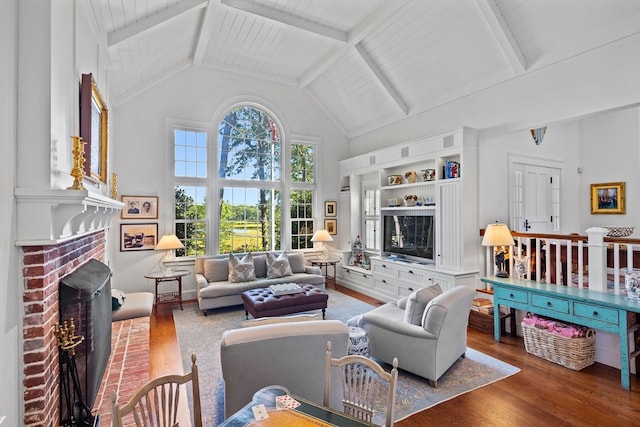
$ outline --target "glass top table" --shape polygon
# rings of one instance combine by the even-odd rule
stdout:
[[[281,386],[274,385],[266,387],[255,393],[251,402],[231,416],[220,425],[222,427],[243,427],[254,421],[253,407],[262,403],[267,409],[276,408],[276,397],[289,394],[288,390]],[[372,426],[372,425],[344,414],[318,404],[313,403],[294,395],[291,396],[301,404],[293,410],[322,421],[330,425],[342,427],[351,427]]]

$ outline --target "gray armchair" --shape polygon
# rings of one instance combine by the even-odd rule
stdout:
[[[400,368],[426,378],[435,389],[437,381],[453,364],[458,358],[465,355],[467,340],[467,328],[469,313],[475,291],[469,287],[459,286],[439,294],[428,302],[421,316],[406,315],[407,298],[403,298],[395,303],[387,303],[353,319],[349,323],[363,328],[369,336],[370,356],[391,364],[394,358],[398,358]]]

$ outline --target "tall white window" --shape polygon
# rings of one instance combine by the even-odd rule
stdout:
[[[364,237],[362,240],[365,250],[376,251],[380,251],[380,190],[373,188],[365,188],[364,191],[363,203],[364,219]]]

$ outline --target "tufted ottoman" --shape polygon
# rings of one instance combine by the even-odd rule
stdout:
[[[242,293],[242,298],[247,320],[249,312],[255,318],[271,316],[278,316],[311,310],[322,309],[323,320],[324,318],[328,300],[328,294],[313,285],[302,285],[302,293],[275,296],[269,288],[260,288],[246,291]]]

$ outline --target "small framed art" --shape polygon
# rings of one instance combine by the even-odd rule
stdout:
[[[331,235],[336,235],[337,233],[337,220],[335,219],[325,219],[324,222],[324,227],[328,232]]]
[[[626,214],[625,186],[625,182],[614,182],[612,183],[591,184],[591,214]]]
[[[132,224],[120,224],[121,243],[120,252],[131,251],[153,250],[157,244],[158,238],[158,223],[136,223]]]
[[[125,206],[121,212],[121,219],[158,219],[158,197],[154,196],[127,196],[123,195],[121,199]]]
[[[325,201],[324,208],[325,206],[325,217],[336,217],[337,215],[337,202],[335,201]]]

